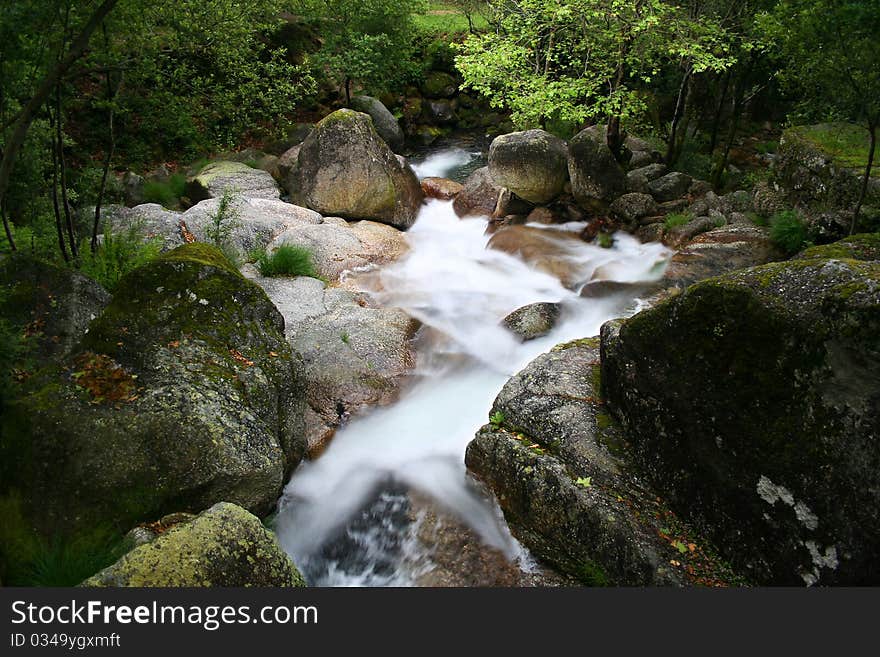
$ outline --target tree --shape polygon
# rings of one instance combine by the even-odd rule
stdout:
[[[320,34],[321,46],[311,59],[316,72],[322,72],[344,89],[346,100],[350,102],[353,82],[358,82],[373,92],[384,91],[416,70],[412,60],[415,29],[411,15],[422,7],[422,0],[298,0],[299,11],[308,20],[316,25]]]
[[[786,66],[779,72],[783,82],[801,96],[803,104],[815,111],[862,123],[868,130],[870,143],[863,181],[853,213],[850,233],[855,230],[869,184],[876,148],[878,126],[880,117],[880,3],[861,0],[781,0],[773,12],[764,14],[762,23],[766,33],[777,43]]]
[[[45,211],[34,205],[49,196],[56,221],[60,252],[75,257],[79,232],[73,224],[71,203],[95,202],[97,207],[90,231],[94,249],[100,217],[100,206],[114,157],[120,156],[138,165],[162,160],[167,153],[192,158],[214,148],[228,147],[246,131],[267,122],[279,129],[294,109],[296,100],[312,92],[312,81],[283,48],[270,47],[272,32],[281,25],[280,15],[286,0],[154,0],[148,5],[132,0],[9,0],[0,6],[0,71],[4,83],[0,87],[0,203],[10,245],[14,244],[6,216],[23,223]],[[68,179],[68,161],[82,171],[97,171],[90,161],[101,161],[99,179],[91,178],[88,193],[75,194]],[[51,152],[52,160],[35,167],[41,150]],[[17,193],[9,198],[10,184]]]
[[[723,69],[731,63],[725,52],[724,33],[714,23],[693,21],[680,8],[659,0],[494,0],[496,30],[490,33],[469,37],[455,61],[467,85],[488,97],[494,106],[510,108],[513,121],[521,128],[547,124],[548,119],[579,123],[589,120],[607,120],[607,141],[613,152],[619,153],[624,140],[621,128],[622,120],[644,113],[646,102],[640,88],[654,79],[662,67],[674,61],[685,60],[691,73]]]

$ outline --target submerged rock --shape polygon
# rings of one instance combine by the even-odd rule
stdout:
[[[880,264],[839,257],[830,246],[831,260],[814,251],[809,259],[769,264],[705,281],[662,304],[617,325],[605,325],[602,332],[602,381],[609,405],[625,427],[639,459],[671,506],[702,527],[731,561],[758,582],[769,584],[877,584],[880,580],[880,450],[877,443],[880,424]]]
[[[83,587],[305,587],[304,580],[295,566],[278,544],[273,534],[262,525],[259,519],[240,507],[230,503],[218,503],[196,517],[177,524],[147,543],[137,546],[116,562],[83,582]]]
[[[112,301],[67,358],[34,376],[3,415],[3,460],[14,465],[11,484],[22,492],[27,514],[36,527],[49,534],[72,532],[95,524],[121,528],[174,510],[197,511],[225,499],[262,515],[274,507],[284,482],[304,452],[303,418],[304,398],[299,369],[284,338],[282,317],[260,288],[244,279],[215,248],[192,243],[168,253],[122,278]]]
[[[564,141],[542,130],[529,130],[497,136],[491,143],[488,158],[489,175],[496,184],[509,190],[524,200],[537,204],[549,202],[561,194],[568,178],[567,164],[568,150]]]
[[[534,303],[520,308],[507,316],[502,320],[505,326],[522,340],[526,341],[544,336],[552,331],[560,316],[561,306],[557,303]]]
[[[369,116],[352,110],[343,109],[332,113],[319,122],[301,145],[296,166],[291,170],[287,186],[294,202],[317,211],[324,215],[339,216],[348,219],[367,219],[389,224],[404,230],[414,223],[423,199],[422,191],[418,180],[410,167],[399,160],[377,133]]]
[[[426,197],[444,200],[450,200],[454,198],[463,190],[464,186],[461,184],[445,178],[435,177],[427,177],[421,180],[421,187]]]
[[[583,247],[583,241],[576,234],[518,225],[511,225],[499,229],[489,241],[488,247],[521,257],[525,261],[538,269],[556,277],[567,287],[573,289],[585,281],[580,280],[581,274],[575,255],[578,249]]]

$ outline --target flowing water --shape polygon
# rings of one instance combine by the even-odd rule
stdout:
[[[638,311],[642,301],[622,295],[601,299],[583,298],[552,276],[537,270],[517,257],[488,248],[485,218],[457,219],[449,202],[431,200],[424,206],[415,225],[406,233],[411,249],[405,258],[372,274],[380,284],[373,296],[383,305],[401,308],[424,324],[419,341],[418,364],[399,402],[355,418],[339,431],[321,458],[301,464],[284,491],[276,527],[280,540],[312,585],[336,586],[413,585],[431,566],[431,548],[418,537],[419,516],[412,509],[410,491],[416,491],[469,526],[483,541],[526,569],[530,567],[529,555],[510,535],[499,510],[468,478],[464,464],[464,450],[478,428],[486,423],[493,400],[506,381],[535,357],[561,342],[596,335],[603,322]],[[558,246],[573,279],[586,283],[595,277],[628,282],[656,280],[661,276],[670,252],[659,244],[643,244],[629,235],[618,233],[611,249],[563,238]],[[549,336],[520,344],[500,323],[501,319],[521,306],[542,301],[562,303],[561,321]],[[431,156],[415,167],[419,177],[448,174],[473,162],[477,155],[461,149],[448,149]],[[543,227],[550,231],[579,230],[582,226]]]

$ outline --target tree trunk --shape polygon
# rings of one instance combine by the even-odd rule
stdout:
[[[693,70],[689,65],[679,87],[676,104],[670,128],[670,132],[667,143],[667,151],[665,161],[668,166],[673,166],[677,160],[681,149],[678,143],[678,127],[684,112],[686,101],[686,97],[690,95],[689,81]]]
[[[709,152],[710,156],[714,155],[717,144],[724,107],[726,103],[731,77],[731,69],[730,68],[725,72],[724,81],[722,87],[721,96],[714,117],[709,146]]]
[[[53,130],[53,135],[51,143],[52,167],[52,196],[54,217],[59,248],[65,261],[69,263],[70,259],[68,254],[64,237],[64,232],[58,195],[58,163],[57,142],[54,136],[54,122],[53,113],[49,109],[50,124]]]
[[[8,220],[7,215],[4,208],[0,206],[0,214],[2,214],[2,221],[6,237],[8,242],[10,246],[11,251],[16,251],[17,249],[11,229]]]
[[[24,143],[28,131],[39,109],[48,99],[61,78],[80,57],[84,54],[93,33],[120,0],[105,0],[96,9],[70,47],[67,53],[52,67],[41,81],[33,95],[23,107],[13,127],[12,133],[7,142],[0,165],[0,204],[2,204],[8,188],[14,163]]]
[[[107,155],[103,166],[102,177],[97,197],[91,236],[90,248],[92,253],[96,253],[98,232],[100,228],[101,210],[112,160],[115,153],[116,144],[114,124],[114,100],[122,83],[122,73],[115,90],[113,86],[109,70],[106,74],[108,109],[108,130],[109,142]]]
[[[864,200],[866,196],[875,154],[876,144],[877,119],[869,121],[870,144],[867,164],[865,170],[864,179],[862,182],[860,193],[854,212],[850,229],[850,234],[853,234],[856,228]]]
[[[62,115],[61,93],[60,86],[56,86],[56,137],[58,161],[60,176],[60,183],[62,206],[68,237],[71,254],[75,260],[78,256],[78,250],[76,230],[67,192],[67,182],[66,159],[64,153]]]

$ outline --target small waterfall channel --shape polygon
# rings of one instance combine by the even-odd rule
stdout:
[[[310,586],[416,586],[434,566],[433,547],[419,527],[432,506],[451,516],[520,569],[528,571],[534,565],[526,550],[512,537],[498,508],[468,477],[463,460],[466,446],[487,419],[493,400],[506,381],[537,356],[560,342],[596,335],[604,321],[636,312],[644,302],[634,297],[586,298],[563,286],[558,278],[528,265],[521,258],[487,247],[486,218],[458,219],[449,201],[429,200],[406,237],[412,250],[401,260],[369,274],[378,291],[371,295],[382,305],[401,308],[422,322],[417,365],[398,402],[354,418],[339,430],[327,450],[317,460],[305,462],[295,471],[280,501],[276,530],[282,544],[303,572]],[[671,253],[660,244],[643,244],[628,234],[617,233],[611,249],[559,236],[570,276],[585,283],[595,278],[625,282],[651,281],[660,278]],[[500,322],[510,312],[534,302],[560,302],[563,307],[562,320],[548,336],[521,344]],[[480,154],[456,147],[432,153],[414,167],[418,176],[462,177],[478,163]],[[579,231],[583,225],[542,226],[547,231]]]

